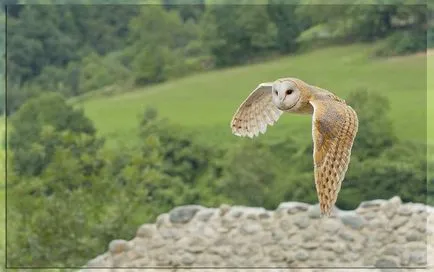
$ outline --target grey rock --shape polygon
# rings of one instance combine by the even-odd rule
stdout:
[[[201,234],[205,236],[203,237],[209,238],[207,239],[211,239],[215,237],[216,237],[217,233],[215,229],[214,229],[210,226],[204,226],[202,230],[201,228]]]
[[[299,202],[282,202],[284,203],[280,203],[277,209],[278,210],[285,210],[290,214],[307,211],[310,206],[310,205],[305,203]]]
[[[384,255],[397,256],[398,258],[401,254],[402,250],[399,246],[395,245],[390,245],[386,247],[382,253]]]
[[[253,256],[258,254],[262,249],[260,245],[255,243],[254,244],[248,243],[241,243],[239,244],[234,246],[233,249],[235,253],[239,256],[243,257],[245,260],[245,258],[249,258]]]
[[[271,219],[271,216],[269,212],[264,212],[259,214],[259,219],[262,220],[266,220]]]
[[[225,245],[231,245],[232,243],[232,242],[228,237],[224,236],[217,236],[218,238],[214,241],[213,246],[214,247],[219,247]]]
[[[136,236],[142,238],[150,238],[156,235],[157,233],[156,225],[152,224],[142,224],[138,229],[136,233]]]
[[[161,254],[161,251],[160,254],[155,254],[155,262],[157,265],[158,266],[170,266],[175,261],[176,263],[176,260],[172,260],[174,259],[173,256],[168,256],[168,254]]]
[[[427,226],[426,222],[415,222],[414,228],[420,232],[421,233],[425,235],[427,234]]]
[[[169,215],[170,214],[164,213],[158,216],[156,220],[156,227],[159,228],[163,227],[164,226],[169,226],[171,225]]]
[[[343,231],[339,233],[339,235],[343,240],[351,242],[355,240],[354,236],[349,232],[347,231]]]
[[[318,239],[318,235],[317,231],[314,226],[310,225],[307,228],[303,229],[302,233],[301,231],[301,236],[303,240],[304,244],[306,242],[313,241],[317,241]]]
[[[297,216],[294,221],[294,224],[300,228],[301,229],[307,228],[309,225],[309,217],[305,215],[299,215],[301,216]]]
[[[241,233],[244,234],[249,235],[254,234],[260,231],[261,229],[261,225],[255,221],[249,220],[244,223],[243,224],[241,228]]]
[[[402,201],[400,197],[398,196],[393,196],[392,198],[388,200],[388,202],[394,205],[398,206],[402,204]]]
[[[302,248],[311,250],[319,247],[319,242],[313,241],[308,241],[310,242],[306,242],[301,245]]]
[[[354,229],[359,229],[363,228],[366,222],[362,217],[354,212],[350,211],[340,212],[340,218],[343,224],[344,224]]]
[[[370,229],[372,229],[374,231],[378,229],[385,229],[390,226],[387,225],[390,223],[379,218],[376,218],[371,221],[370,221],[369,225]]]
[[[169,228],[163,227],[165,228],[160,228],[159,231],[160,235],[165,239],[170,239],[177,240],[181,238],[181,235],[180,231],[174,228]]]
[[[381,208],[385,214],[388,218],[392,218],[396,213],[402,202],[400,198],[397,196],[395,196],[393,197],[385,203],[383,204]]]
[[[353,257],[354,258],[355,261],[356,259],[357,261],[358,257],[357,255],[352,253],[353,252],[347,252],[349,253],[342,254],[339,256],[340,262],[341,264],[348,263],[353,263]],[[354,257],[352,256],[354,255],[357,257]]]
[[[280,246],[284,251],[291,251],[291,252],[299,248],[302,243],[302,241],[301,237],[297,235],[293,235],[288,239],[283,239],[285,238],[279,239],[275,239],[274,242]]]
[[[290,221],[288,220],[290,219],[288,219],[284,218],[286,219],[281,219],[279,223],[279,227],[284,231],[288,231],[291,227],[292,225]]]
[[[231,207],[230,205],[226,204],[221,204],[219,208],[219,215],[222,216],[223,216],[230,211]]]
[[[406,223],[408,221],[408,217],[404,216],[395,216],[390,223],[390,226],[395,229],[399,228],[400,227]]]
[[[335,243],[337,244],[333,247],[333,251],[340,254],[345,252],[345,245],[341,243]],[[356,249],[355,251],[357,251]]]
[[[190,265],[193,264],[196,258],[195,255],[188,253],[184,253],[181,258],[181,260],[182,264],[186,265]]]
[[[404,216],[408,216],[412,214],[412,212],[411,208],[407,205],[403,205],[399,207],[397,211],[398,214]]]
[[[112,241],[109,244],[109,252],[113,254],[118,254],[123,252],[129,249],[128,241],[120,239],[117,239]]]
[[[264,231],[260,233],[258,233],[257,239],[254,240],[257,240],[263,246],[276,244],[273,239],[272,234],[272,233],[268,231]]]
[[[353,252],[361,252],[364,248],[365,250],[364,246],[366,245],[363,244],[363,240],[359,240],[361,241],[354,242],[347,245],[348,248]],[[345,246],[344,247],[345,249]]]
[[[270,230],[273,228],[273,224],[275,224],[275,221],[271,213],[269,212],[265,212],[260,214],[259,215],[259,221],[261,225],[263,230],[266,231]]]
[[[158,236],[156,238],[150,239],[148,243],[146,244],[149,249],[155,249],[163,247],[166,245],[166,241],[162,238]]]
[[[409,255],[410,262],[415,264],[418,265],[426,265],[427,263],[427,254],[426,249],[422,250],[417,250],[411,251]]]
[[[415,241],[423,241],[425,238],[425,236],[416,231],[413,230],[409,232],[406,237],[406,240],[410,242]]]
[[[215,211],[212,209],[202,209],[197,212],[195,216],[197,220],[201,221],[202,222],[208,222],[209,219],[214,215]]]
[[[341,223],[336,220],[329,218],[323,218],[325,219],[320,222],[320,229],[327,233],[332,234],[336,233],[341,227]]]
[[[266,248],[264,248],[265,255],[270,257],[269,258],[273,261],[284,261],[285,259],[284,251],[283,251],[276,245],[271,246]]]
[[[246,215],[246,218],[250,220],[254,220],[258,219],[258,215],[254,213],[250,213]]]
[[[383,204],[387,202],[386,200],[380,199],[375,199],[377,200],[364,201],[360,203],[357,209],[367,209],[380,208]]]
[[[357,214],[361,214],[363,217],[365,219],[369,221],[370,220],[374,220],[378,219],[378,214],[375,210],[374,212],[372,211],[367,211],[363,213],[358,212],[360,213]]]
[[[244,213],[240,210],[230,210],[227,215],[232,217],[235,218],[240,218],[243,214]]]
[[[229,215],[230,214],[224,215],[226,216],[221,217],[221,226],[225,228],[230,229],[235,228],[238,224],[239,223],[238,220],[237,220]]]
[[[307,212],[309,217],[312,218],[321,218],[321,213],[319,204],[315,204],[317,205],[313,205],[309,207]]]
[[[395,242],[395,238],[396,238],[393,232],[382,230],[380,230],[376,232],[374,237],[375,237],[377,241],[382,243],[387,244],[393,242]]]
[[[391,257],[380,257],[375,263],[375,267],[383,268],[387,268],[398,267],[398,263],[396,259]]]
[[[426,213],[427,211],[427,206],[423,205],[425,204],[417,203],[408,203],[407,206],[409,207],[413,214],[414,213],[418,214],[421,213]]]
[[[173,223],[186,223],[190,221],[198,211],[202,209],[203,207],[199,205],[185,205],[187,206],[182,206],[174,208],[169,214],[170,221]]]
[[[309,257],[309,255],[307,251],[305,250],[301,250],[297,251],[295,255],[295,259],[301,261],[306,261]]]
[[[210,250],[210,252],[214,253],[220,256],[225,258],[230,256],[232,254],[232,250],[231,246],[227,245],[222,245],[224,246],[212,247]]]
[[[186,250],[190,252],[195,253],[203,252],[208,246],[207,240],[200,236],[195,235],[187,239],[187,246]]]

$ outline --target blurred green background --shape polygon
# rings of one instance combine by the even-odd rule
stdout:
[[[282,0],[255,1],[255,5],[229,5],[224,1],[197,1],[183,5],[175,1],[152,1],[153,5],[131,5],[144,2],[128,0],[129,5],[119,5],[119,1],[92,1],[92,3],[112,3],[117,5],[12,5],[26,3],[12,0],[0,17],[4,21],[7,16],[6,51],[7,90],[6,105],[1,105],[2,124],[8,119],[7,144],[8,191],[7,208],[7,265],[15,267],[77,267],[104,251],[112,239],[131,239],[139,225],[154,221],[156,216],[178,205],[191,204],[218,206],[223,203],[274,208],[282,201],[318,202],[313,178],[311,116],[285,115],[263,135],[254,140],[232,136],[229,124],[237,107],[259,83],[283,77],[295,77],[329,90],[346,100],[358,112],[360,124],[349,168],[336,205],[342,209],[354,209],[361,201],[398,195],[405,201],[434,204],[434,176],[426,170],[433,164],[434,126],[432,121],[434,96],[434,58],[434,8],[404,0],[379,5],[379,1],[345,1],[345,5],[321,5],[319,1],[294,1],[291,6]],[[4,180],[1,180],[0,201],[5,199]],[[2,159],[0,167],[6,169]],[[73,1],[86,4],[90,1]]]

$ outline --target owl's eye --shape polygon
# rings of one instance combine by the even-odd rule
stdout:
[[[275,95],[278,95],[278,91],[276,90],[274,91]]]
[[[286,94],[289,95],[293,93],[293,91],[294,90],[290,89],[286,91]]]

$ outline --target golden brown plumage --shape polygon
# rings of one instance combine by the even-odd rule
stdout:
[[[358,129],[358,120],[356,112],[342,99],[325,89],[310,85],[299,79],[293,78],[283,78],[273,82],[261,83],[247,98],[239,107],[233,117],[231,124],[232,131],[235,135],[253,137],[266,132],[267,126],[272,125],[277,121],[283,112],[303,114],[312,114],[312,133],[314,148],[313,152],[315,184],[322,214],[330,215],[332,208],[335,203],[349,164],[352,146]]]

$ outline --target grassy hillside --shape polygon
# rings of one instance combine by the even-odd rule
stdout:
[[[428,54],[427,67],[427,75],[428,73],[427,82],[428,86],[427,99],[427,137],[430,144],[434,145],[434,75],[434,50],[430,50]]]
[[[360,88],[365,88],[385,95],[390,98],[391,112],[396,130],[401,138],[425,141],[426,131],[426,110],[424,106],[426,102],[426,59],[423,54],[382,60],[368,57],[374,47],[367,45],[353,45],[323,49],[302,55],[285,57],[271,62],[200,74],[123,94],[110,97],[95,97],[80,104],[90,118],[94,120],[99,131],[108,137],[109,143],[113,144],[118,140],[124,143],[132,143],[137,140],[136,127],[138,123],[138,116],[146,106],[151,105],[157,108],[161,115],[176,123],[189,127],[197,131],[196,136],[203,140],[223,142],[241,140],[232,136],[229,123],[234,112],[239,105],[260,82],[271,81],[279,77],[295,76],[315,85],[328,89],[345,98],[350,91]],[[272,138],[286,133],[303,135],[308,141],[311,133],[311,116],[298,116],[284,115],[277,125],[271,128],[265,137]]]

